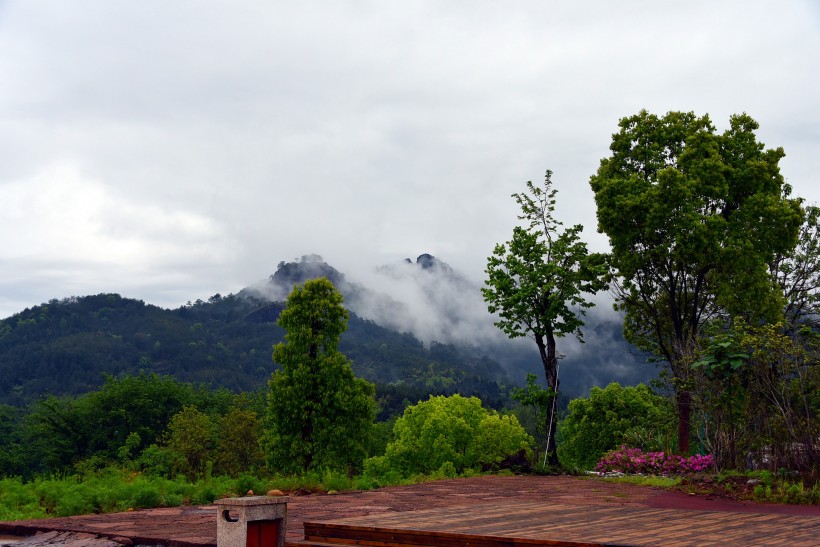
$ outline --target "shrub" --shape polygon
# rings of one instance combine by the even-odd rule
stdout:
[[[623,387],[616,383],[611,383],[606,388],[592,387],[589,397],[574,399],[569,404],[569,414],[559,424],[559,438],[558,455],[564,466],[591,469],[603,454],[625,442],[646,450],[658,450],[667,448],[673,435],[671,426],[674,422],[674,415],[668,400],[654,394],[646,385],[640,384],[634,387]]]
[[[448,397],[436,396],[407,408],[394,427],[394,440],[387,445],[385,455],[369,458],[365,463],[365,475],[371,478],[384,477],[392,472],[401,477],[409,477],[418,474],[430,475],[439,472],[454,476],[468,469],[496,465],[508,456],[523,449],[528,450],[532,439],[524,430],[514,416],[501,416],[482,407],[480,400],[475,397],[466,398],[458,395]]]
[[[594,469],[599,472],[620,472],[626,474],[678,475],[704,472],[714,467],[714,461],[711,455],[696,455],[687,457],[661,452],[645,452],[640,449],[622,446],[618,449],[608,452],[603,456]]]
[[[156,507],[162,505],[162,495],[158,489],[151,487],[145,487],[137,491],[133,499],[133,507],[141,509]]]

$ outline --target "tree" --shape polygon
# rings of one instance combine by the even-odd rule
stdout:
[[[243,472],[251,472],[260,468],[264,463],[264,457],[260,446],[261,424],[256,412],[238,407],[234,407],[223,417],[219,421],[219,429],[220,433],[214,453],[214,467],[216,472],[236,477]]]
[[[327,278],[317,278],[296,286],[287,299],[286,305],[277,322],[286,332],[285,341],[274,347],[273,358],[282,368],[273,374],[269,386],[266,452],[269,467],[273,470],[288,472],[300,472],[325,469],[351,471],[359,466],[366,455],[367,440],[373,421],[375,408],[373,384],[354,376],[350,362],[338,349],[339,338],[347,325],[348,314],[342,305],[342,296]]]
[[[552,188],[551,171],[547,170],[543,190],[527,181],[527,192],[512,194],[522,211],[518,219],[528,221],[528,227],[514,227],[512,241],[496,246],[493,255],[488,258],[486,286],[482,291],[490,313],[498,313],[499,319],[495,324],[511,338],[529,336],[535,341],[544,370],[548,388],[555,398],[558,388],[556,338],[573,333],[581,342],[584,310],[594,305],[585,298],[584,293],[594,293],[605,288],[606,267],[602,255],[588,253],[586,244],[580,240],[581,225],[560,231],[561,224],[553,216],[557,191]],[[550,405],[545,417],[548,442],[546,449],[550,465],[558,465],[558,459],[555,449],[555,405]]]
[[[559,450],[563,462],[584,469],[591,469],[607,451],[615,449],[624,442],[645,450],[668,449],[669,416],[671,411],[668,400],[655,394],[644,384],[623,387],[614,382],[603,388],[593,386],[588,397],[573,399],[569,404],[569,413],[561,422],[560,432],[562,440]]]
[[[698,337],[706,320],[721,313],[761,318],[778,314],[783,304],[766,267],[778,253],[786,253],[794,247],[802,217],[799,199],[789,199],[790,189],[779,172],[778,161],[785,155],[781,148],[765,150],[754,134],[759,125],[746,114],[731,116],[729,129],[718,135],[707,116],[698,117],[691,113],[670,112],[661,118],[643,111],[619,122],[620,131],[612,136],[611,157],[603,159],[590,184],[595,194],[599,231],[607,234],[612,249],[611,262],[620,281],[615,285],[617,308],[625,311],[624,332],[627,341],[669,363],[679,418],[678,445],[682,452],[688,451],[691,407],[691,364],[696,360]]]
[[[185,406],[182,410],[171,418],[166,433],[166,446],[173,452],[181,456],[182,467],[176,471],[184,473],[191,480],[204,474],[214,446],[215,436],[214,424],[206,414],[191,406]]]
[[[382,476],[392,471],[403,477],[421,473],[426,474],[440,472],[445,475],[454,475],[470,468],[499,463],[506,457],[528,449],[531,440],[514,416],[500,416],[495,412],[483,408],[478,397],[446,396],[432,396],[427,400],[408,407],[396,422],[393,430],[394,440],[388,444],[384,456],[370,458],[366,464],[366,474],[373,476]]]
[[[785,318],[791,331],[796,331],[800,323],[809,322],[816,325],[820,311],[820,207],[808,205],[805,209],[805,216],[799,232],[797,244],[790,252],[778,253],[769,265],[770,271],[786,299],[784,312]]]

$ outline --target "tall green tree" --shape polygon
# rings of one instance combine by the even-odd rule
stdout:
[[[611,262],[620,281],[616,284],[617,307],[626,312],[624,330],[626,339],[670,364],[679,418],[678,443],[680,451],[688,451],[691,408],[691,365],[697,358],[698,337],[705,322],[722,312],[759,318],[781,314],[783,302],[767,268],[778,253],[786,253],[794,247],[802,217],[799,199],[789,199],[790,188],[784,181],[777,164],[784,155],[782,148],[765,149],[754,134],[759,124],[746,114],[731,116],[729,129],[718,135],[708,116],[699,117],[692,113],[671,112],[661,117],[644,111],[619,121],[620,131],[612,136],[611,156],[604,159],[589,182],[595,194],[599,231],[607,234],[612,249]]]
[[[282,368],[274,373],[269,385],[268,412],[268,432],[265,445],[268,464],[273,471],[300,472],[326,469],[352,471],[360,466],[366,455],[367,440],[372,426],[375,408],[373,384],[354,376],[350,362],[338,349],[339,339],[347,326],[348,314],[342,304],[343,298],[327,278],[317,278],[296,286],[287,299],[286,305],[277,322],[286,332],[285,341],[274,347],[273,358]]]
[[[580,240],[581,224],[562,230],[562,224],[553,217],[557,191],[552,186],[552,172],[547,170],[543,189],[527,181],[527,192],[512,194],[523,212],[518,218],[527,222],[526,227],[515,227],[510,242],[496,245],[493,255],[488,258],[486,273],[488,278],[482,291],[490,312],[498,314],[499,319],[495,324],[511,338],[529,336],[534,340],[539,352],[548,388],[555,398],[558,390],[556,339],[569,333],[583,341],[581,329],[585,310],[593,305],[585,296],[605,288],[606,265],[602,255],[588,253],[586,244]],[[546,449],[551,466],[559,464],[555,446],[555,404],[549,404],[545,416],[548,442]]]

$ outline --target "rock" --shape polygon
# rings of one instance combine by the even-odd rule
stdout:
[[[275,489],[273,489],[268,491],[266,495],[270,497],[278,497],[286,495],[280,490],[276,489]]]
[[[247,491],[245,495],[248,496],[253,496],[255,495],[253,490],[251,489]]]

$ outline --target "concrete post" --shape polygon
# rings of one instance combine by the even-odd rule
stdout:
[[[216,500],[217,510],[217,547],[283,547],[285,539],[288,497],[249,496]]]

